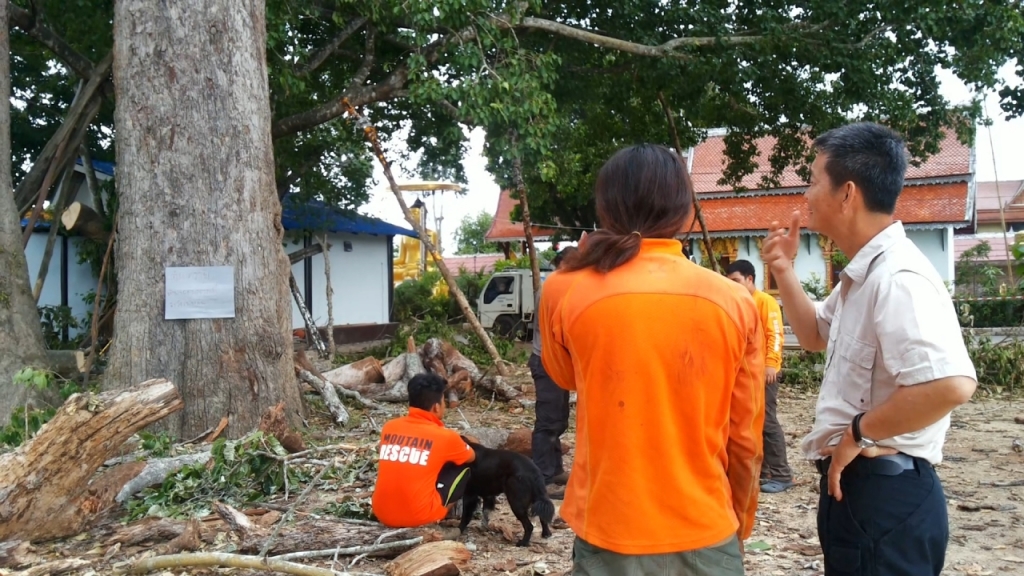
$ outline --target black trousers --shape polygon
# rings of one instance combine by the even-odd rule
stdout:
[[[914,458],[915,468],[901,472],[872,459],[857,457],[843,472],[841,480],[843,499],[839,502],[829,495],[827,473],[821,477],[818,516],[818,535],[824,554],[826,576],[939,576],[943,568],[949,533],[946,502],[940,480],[931,465],[923,459]],[[819,471],[825,472],[825,466],[819,465]]]
[[[785,436],[777,415],[778,382],[767,386],[765,392],[765,417],[763,431],[763,445],[764,455],[760,474],[761,478],[769,478],[781,481],[792,481],[792,474],[787,457]]]
[[[564,472],[560,437],[567,429],[570,415],[569,392],[557,386],[544,370],[540,357],[532,353],[528,363],[534,381],[536,392],[536,417],[532,440],[532,459],[544,476],[546,484],[554,477]]]

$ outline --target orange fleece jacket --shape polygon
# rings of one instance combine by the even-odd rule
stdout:
[[[555,272],[548,277],[541,297],[539,323],[542,340],[542,363],[550,376],[560,387],[577,391],[577,446],[561,515],[579,537],[596,546],[622,554],[654,554],[694,550],[717,544],[737,533],[743,540],[751,534],[758,499],[764,413],[764,336],[753,299],[743,287],[684,258],[678,240],[643,239],[639,256],[605,275],[591,269]]]
[[[782,352],[784,341],[783,322],[781,308],[774,297],[760,290],[754,290],[753,297],[761,319],[766,342],[765,344],[766,354],[765,366],[780,370],[782,365]]]

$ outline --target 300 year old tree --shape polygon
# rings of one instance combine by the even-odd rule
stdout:
[[[117,150],[116,184],[120,200],[115,254],[119,273],[119,303],[106,386],[123,388],[153,377],[168,378],[178,386],[187,406],[166,425],[181,437],[193,437],[229,415],[228,435],[237,436],[254,428],[263,410],[283,400],[293,419],[301,405],[294,375],[289,331],[291,314],[287,276],[289,265],[282,246],[281,209],[275,189],[267,68],[265,7],[263,0],[185,0],[169,3],[120,0],[114,11]],[[235,318],[226,319],[164,320],[164,305],[165,266],[233,266],[234,274]]]

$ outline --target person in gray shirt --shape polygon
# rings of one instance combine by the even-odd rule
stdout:
[[[536,394],[535,413],[535,424],[532,436],[532,459],[544,476],[545,484],[565,485],[568,480],[568,473],[563,467],[560,436],[567,430],[570,411],[570,393],[556,384],[547,374],[541,362],[541,340],[537,324],[537,312],[539,305],[541,290],[535,294],[535,311],[533,319],[533,350],[528,362],[534,382]],[[575,246],[562,249],[553,259],[552,263],[557,270],[565,258],[576,251]]]
[[[818,536],[824,555],[825,575],[939,576],[943,568],[949,533],[946,500],[934,465],[939,464],[952,409],[970,400],[977,386],[976,372],[965,345],[950,294],[933,265],[908,236],[894,215],[907,164],[904,141],[896,132],[875,123],[855,123],[826,132],[813,141],[816,154],[806,195],[809,216],[808,228],[833,240],[849,259],[838,284],[824,302],[812,302],[804,292],[792,266],[800,244],[800,214],[794,213],[788,231],[773,222],[761,252],[778,285],[783,307],[802,348],[825,351],[825,368],[812,429],[801,444],[805,457],[814,462],[819,474]]]

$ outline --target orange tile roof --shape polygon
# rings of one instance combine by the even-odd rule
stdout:
[[[518,200],[512,198],[510,190],[504,189],[500,192],[498,204],[492,224],[485,236],[486,240],[498,242],[503,241],[519,241],[524,239],[524,230],[521,222],[511,220],[511,215],[514,209],[518,204]],[[546,239],[554,234],[556,230],[532,226],[534,239]]]
[[[931,156],[919,166],[909,165],[905,176],[906,180],[937,178],[962,175],[971,173],[971,149],[959,142],[953,132],[947,132],[938,153]],[[694,148],[691,175],[695,189],[700,193],[731,191],[735,189],[731,186],[718,184],[718,180],[722,177],[727,161],[725,150],[724,136],[711,136]],[[769,158],[777,140],[773,137],[766,137],[755,140],[759,152],[753,159],[758,165],[753,173],[744,177],[739,184],[748,190],[762,190],[761,177],[770,171]],[[779,177],[780,183],[779,188],[793,188],[806,186],[806,182],[798,176],[795,167],[787,166]]]
[[[1003,207],[1020,203],[1022,194],[1024,194],[1024,180],[977,182],[976,191],[976,204],[979,211],[991,210],[998,212],[1000,208],[1000,201]]]
[[[802,193],[758,195],[739,193],[734,196],[719,198],[705,198],[701,200],[702,211],[709,232],[742,232],[765,231],[772,220],[787,223],[793,211],[800,210],[802,214],[802,226],[806,226],[807,220],[806,202]],[[968,186],[966,182],[905,187],[897,203],[895,218],[906,224],[957,223],[968,222]],[[690,231],[699,230],[695,220]]]

